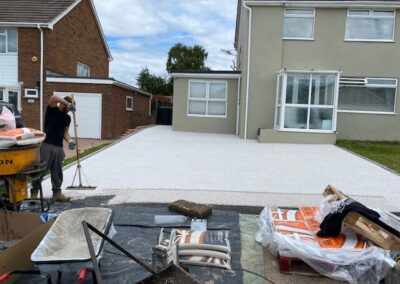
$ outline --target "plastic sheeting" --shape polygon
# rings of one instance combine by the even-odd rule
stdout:
[[[256,235],[256,240],[266,247],[268,247],[273,254],[298,258],[302,260],[320,273],[331,278],[356,284],[380,283],[378,282],[384,278],[388,269],[396,263],[387,255],[386,251],[369,243],[363,243],[361,248],[356,248],[360,240],[351,229],[347,228],[341,237],[346,240],[341,248],[325,248],[321,247],[321,239],[317,237],[315,228],[309,228],[310,220],[304,219],[305,229],[296,228],[292,231],[288,230],[278,232],[271,213],[272,208],[265,207],[260,216],[259,223],[260,228]],[[286,215],[294,216],[295,220],[290,220],[285,223],[296,222],[295,225],[301,224],[301,216],[292,211]],[[312,220],[314,225],[316,221]]]

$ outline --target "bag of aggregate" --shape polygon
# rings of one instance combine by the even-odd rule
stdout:
[[[206,266],[212,266],[222,268],[229,270],[231,269],[230,260],[227,260],[213,257],[199,256],[180,256],[179,258],[179,262],[183,264],[193,265]]]
[[[211,250],[231,253],[231,248],[228,237],[229,237],[229,231],[198,231],[182,230],[176,229],[176,242],[178,246],[179,250],[193,249],[206,250]]]

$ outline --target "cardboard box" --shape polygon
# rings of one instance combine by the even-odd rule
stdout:
[[[5,250],[0,250],[0,275],[6,272],[21,269],[33,269],[34,265],[30,260],[31,255],[50,228],[54,221],[50,221],[44,224],[41,223],[40,218],[40,214],[36,213],[22,212],[4,212],[0,212],[0,242],[6,242],[14,240],[20,240],[13,246]],[[15,275],[9,279],[6,283],[11,283],[17,279],[19,275]]]

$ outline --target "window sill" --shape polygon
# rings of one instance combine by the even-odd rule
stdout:
[[[284,38],[286,37],[282,38],[282,40],[286,40],[301,41],[314,41],[314,38]]]
[[[226,114],[225,116],[213,115],[199,115],[191,114],[187,114],[188,117],[192,117],[205,118],[227,118]]]
[[[277,131],[282,132],[293,132],[302,133],[319,134],[334,134],[335,132],[336,131],[328,130],[320,130],[302,129],[276,129]]]
[[[133,109],[126,109],[126,111],[133,112]]]
[[[366,111],[359,111],[343,110],[337,110],[338,113],[347,113],[364,114],[381,115],[397,115],[397,113],[395,112],[382,112]]]
[[[395,41],[393,40],[375,40],[359,39],[344,39],[345,42],[365,42],[382,43],[395,43]]]

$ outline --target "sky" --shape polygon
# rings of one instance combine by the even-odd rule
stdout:
[[[214,70],[229,70],[232,63],[233,57],[224,53],[220,49],[233,50],[237,0],[94,0],[96,8],[114,60],[110,63],[110,76],[114,78],[130,84],[136,85],[136,78],[142,67],[148,67],[151,73],[164,77],[168,76],[165,67],[168,51],[174,44],[179,42],[191,46],[197,44],[203,46],[208,52],[208,58],[205,64]]]

